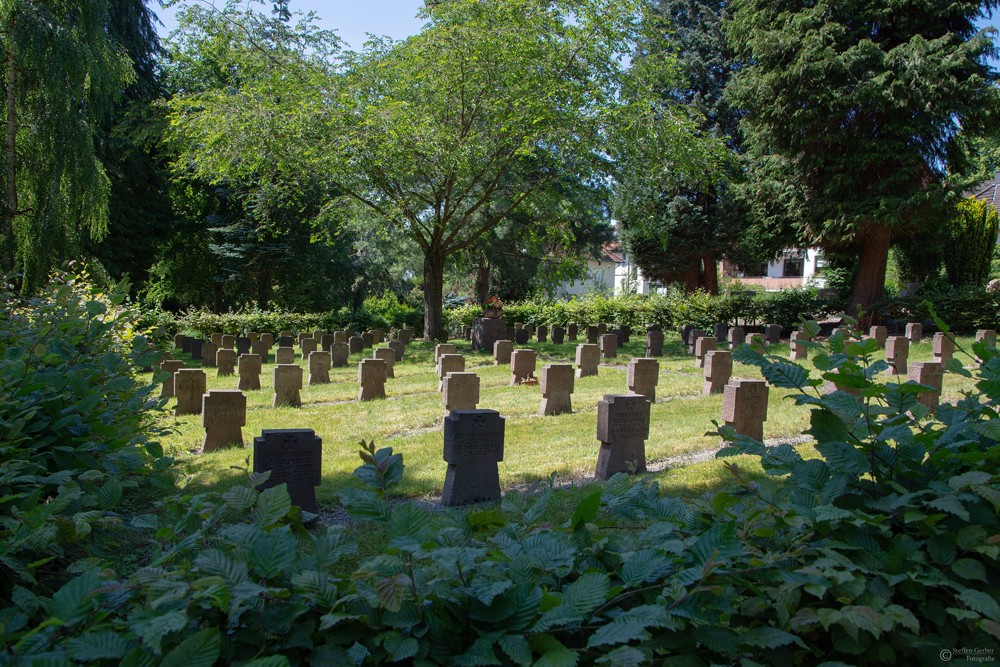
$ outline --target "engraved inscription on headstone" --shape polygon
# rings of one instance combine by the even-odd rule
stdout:
[[[322,461],[322,440],[310,429],[278,429],[276,430],[263,430],[261,436],[254,439],[253,452],[253,470],[257,473],[270,471],[270,478],[258,488],[264,489],[286,484],[293,504],[308,512],[316,513],[318,509],[314,488],[321,483]]]
[[[645,441],[648,437],[650,420],[650,403],[643,395],[606,395],[598,404],[597,438],[601,443],[596,467],[595,476],[599,479],[605,480],[619,472],[642,472],[646,471],[645,450]]]
[[[504,419],[495,410],[456,410],[449,413],[444,419],[444,459],[448,464],[442,495],[442,504],[452,506],[484,501],[499,500],[500,494],[498,463],[504,459]]]
[[[241,428],[246,424],[246,396],[239,390],[212,390],[202,396],[202,423],[205,430],[205,434],[202,445],[202,452],[214,451],[229,445],[243,446],[242,432]]]

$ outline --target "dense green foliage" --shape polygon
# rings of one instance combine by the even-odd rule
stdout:
[[[1000,215],[992,204],[975,199],[966,199],[958,204],[953,222],[949,227],[948,251],[943,256],[950,283],[955,286],[984,287],[989,277],[993,253],[997,244],[998,223],[1000,223]]]

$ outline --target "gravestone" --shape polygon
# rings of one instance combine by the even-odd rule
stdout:
[[[386,364],[382,359],[363,359],[358,365],[358,376],[359,388],[358,401],[368,401],[386,398],[385,387],[387,373]]]
[[[907,323],[905,330],[905,337],[913,344],[921,342],[923,338],[923,325],[920,323]]]
[[[691,324],[687,324],[682,326],[679,330],[679,332],[682,344],[687,345],[689,334],[695,327]]]
[[[705,357],[703,395],[709,395],[723,392],[732,375],[732,351],[713,350],[708,352]]]
[[[444,343],[435,345],[434,356],[436,366],[437,365],[442,355],[449,354],[457,354],[457,349],[454,344]]]
[[[688,355],[695,355],[695,345],[698,338],[705,337],[705,333],[703,330],[696,328],[691,328],[688,332],[685,342],[687,346]]]
[[[557,325],[553,325],[551,329],[551,339],[553,344],[557,344],[559,345],[563,344],[565,337],[565,331],[562,327]]]
[[[631,331],[631,327],[628,325],[623,325],[618,329],[619,343],[621,345],[627,345],[630,341]]]
[[[444,385],[444,379],[449,373],[456,372],[465,372],[465,357],[460,354],[443,354],[439,357],[436,369],[439,378],[438,391],[443,391]]]
[[[348,340],[348,335],[346,331],[334,331],[333,335],[335,343],[342,343],[347,344]]]
[[[251,354],[258,356],[261,360],[262,363],[268,363],[270,356],[270,345],[261,340],[256,343],[251,343]]]
[[[462,325],[461,330],[461,335],[462,339],[466,340],[471,341],[472,335],[472,327],[468,325]]]
[[[181,368],[174,373],[174,390],[177,401],[175,409],[175,417],[187,414],[200,414],[202,407],[202,397],[205,393],[207,388],[207,376],[203,370],[192,368]]]
[[[975,340],[978,342],[985,342],[988,347],[995,348],[996,346],[997,334],[995,329],[980,329],[976,331]]]
[[[569,323],[566,328],[566,336],[567,342],[571,343],[576,342],[578,335],[578,325],[575,323]]]
[[[174,374],[179,370],[184,368],[184,362],[180,360],[166,359],[159,363],[159,370],[168,374],[166,378],[164,378],[160,395],[161,398],[168,398],[174,396]]]
[[[645,355],[647,358],[652,357],[658,357],[663,356],[663,350],[664,336],[662,331],[647,331],[646,336],[646,346]]]
[[[396,360],[396,352],[389,347],[375,349],[373,353],[373,358],[380,359],[386,363],[386,375],[387,379],[394,379],[394,367]]]
[[[174,348],[178,350],[183,350],[183,343],[185,336],[182,334],[176,334],[174,337]]]
[[[943,366],[937,362],[914,362],[909,364],[908,379],[923,385],[931,386],[934,391],[917,393],[917,400],[932,411],[936,409],[939,403],[942,390],[943,374]]]
[[[766,354],[765,339],[764,334],[752,333],[746,335],[745,343],[755,351],[761,354]]]
[[[385,342],[385,331],[381,328],[372,328],[371,332],[373,336],[373,344],[381,344]]]
[[[181,351],[189,354],[191,350],[191,344],[194,339],[191,337],[186,335],[182,337]]]
[[[600,344],[601,354],[604,359],[617,357],[618,338],[616,334],[604,334],[600,336]]]
[[[292,348],[295,343],[295,338],[290,335],[279,335],[277,339],[277,345],[279,348],[284,347]]]
[[[201,348],[202,362],[202,367],[216,367],[216,355],[218,351],[218,345],[210,341],[204,341]]]
[[[516,349],[512,351],[511,360],[511,378],[510,385],[517,385],[534,378],[536,363],[536,354],[534,350],[528,349]]]
[[[764,337],[767,344],[775,344],[780,343],[781,335],[781,329],[780,325],[772,324],[765,325]]]
[[[953,338],[943,332],[936,332],[933,338],[932,345],[934,361],[944,366],[953,358],[955,345]]]
[[[300,348],[303,360],[308,360],[310,353],[317,351],[318,341],[314,338],[308,337],[301,340],[300,344]]]
[[[823,394],[830,394],[837,391],[841,391],[855,397],[860,397],[860,390],[849,385],[849,383],[839,382],[840,372],[841,369],[836,368],[827,373],[832,377],[823,383]]]
[[[279,364],[274,366],[273,377],[274,398],[272,403],[273,407],[285,406],[300,407],[301,403],[300,391],[303,384],[303,368],[296,364]]]
[[[705,336],[697,339],[696,338],[695,345],[696,367],[703,368],[705,356],[707,352],[716,349],[717,339],[713,336]]]
[[[255,332],[251,332],[247,336],[249,340],[252,347],[255,343],[260,343],[260,334]]]
[[[326,351],[330,351],[331,348],[335,341],[335,336],[331,333],[327,333],[322,336],[320,340],[320,349]]]
[[[404,356],[405,348],[405,343],[397,340],[393,340],[388,342],[388,347],[393,350],[396,356],[396,361],[402,361]]]
[[[312,333],[312,338],[314,338],[318,343],[326,333],[326,331],[322,329],[315,329]]]
[[[598,404],[597,438],[601,443],[594,477],[605,481],[618,472],[642,472],[646,471],[645,449],[644,445],[649,433],[650,413],[650,403],[643,395],[606,395]]]
[[[727,337],[729,328],[725,323],[716,323],[713,327],[713,334],[716,339],[717,343],[722,343],[727,341]]]
[[[364,349],[369,349],[373,348],[374,344],[374,335],[369,331],[367,332],[363,332],[361,336]]]
[[[893,375],[907,375],[907,363],[909,348],[909,342],[908,338],[901,336],[888,336],[886,343],[886,360],[893,369]]]
[[[490,351],[494,350],[494,343],[498,340],[506,339],[513,340],[513,336],[506,338],[506,326],[504,320],[499,318],[484,318],[477,318],[473,319],[471,346],[473,350]]]
[[[505,334],[501,338],[512,341],[516,341],[515,331],[515,327],[512,325],[507,325],[505,328]]]
[[[627,386],[631,393],[642,395],[653,404],[656,399],[656,387],[658,383],[659,364],[655,358],[633,358],[627,368]]]
[[[595,344],[599,345],[600,335],[599,328],[595,326],[587,326],[585,330],[585,337],[586,335],[587,344]]]
[[[509,365],[511,362],[511,358],[513,351],[513,341],[507,340],[497,340],[494,344],[494,365]]]
[[[735,348],[745,343],[746,337],[744,327],[734,326],[729,329],[728,336],[728,341],[731,349]]]
[[[209,339],[211,343],[213,343],[217,348],[222,346],[222,341],[223,335],[221,332],[217,332],[211,334]]]
[[[444,459],[448,464],[442,495],[442,504],[446,506],[456,506],[475,502],[500,500],[498,463],[503,460],[504,448],[504,420],[495,410],[454,410],[444,418]]]
[[[364,339],[359,336],[352,336],[348,339],[349,353],[352,355],[362,353],[364,348]]]
[[[519,329],[515,323],[514,340],[516,344],[525,344],[529,342],[530,338],[530,331],[522,325]]]
[[[349,347],[347,343],[339,342],[335,342],[330,346],[331,362],[331,367],[348,367]]]
[[[576,355],[577,377],[597,376],[600,359],[600,349],[599,345],[587,343],[588,344],[579,344],[576,349]]]
[[[193,339],[190,344],[190,352],[192,360],[199,361],[203,360],[202,352],[204,341],[200,339]]]
[[[252,343],[248,337],[237,337],[236,342],[236,348],[237,354],[247,354],[251,352]]]
[[[396,335],[396,339],[405,345],[411,342],[413,336],[411,331],[407,328],[403,328],[398,330]]]
[[[236,366],[238,359],[236,351],[228,348],[217,349],[216,357],[217,377],[228,377],[234,375]]]
[[[268,332],[264,332],[260,334],[260,342],[264,344],[269,348],[274,345],[274,335]]]
[[[275,358],[275,363],[280,365],[295,364],[295,353],[293,348],[289,346],[279,346],[276,351]]]
[[[260,437],[254,438],[253,453],[253,469],[255,473],[270,471],[269,479],[258,488],[264,489],[286,484],[292,503],[307,512],[316,513],[318,509],[314,488],[321,483],[322,461],[322,440],[310,429],[264,429]]]
[[[443,401],[446,411],[461,410],[475,410],[480,398],[480,378],[475,372],[451,372],[444,378],[443,395]]]
[[[222,335],[221,348],[230,349],[235,350],[236,339],[236,335]]]
[[[793,360],[800,360],[807,359],[808,355],[808,348],[803,341],[808,340],[806,334],[800,331],[793,331],[790,335],[790,355]]]
[[[878,325],[874,326],[871,326],[869,330],[869,337],[877,341],[879,349],[884,349],[888,333],[887,327]]]
[[[539,414],[545,416],[549,416],[572,412],[571,394],[574,388],[574,367],[570,364],[547,364],[542,368],[539,379],[539,385],[543,396],[540,407]]]
[[[769,389],[767,383],[761,380],[733,379],[725,386],[723,399],[722,418],[726,425],[734,428],[738,434],[744,435],[759,441],[763,441],[763,424],[767,417],[767,413]]]
[[[261,390],[260,376],[262,363],[261,356],[254,354],[246,354],[240,356],[238,362],[238,370],[239,374],[238,389],[242,391]]]
[[[313,385],[330,383],[330,377],[329,373],[332,361],[330,352],[317,350],[310,353],[308,358],[309,376],[309,384]]]
[[[405,338],[402,337],[399,339],[408,344],[411,341],[416,337],[416,332],[414,328],[410,326],[401,328],[401,332],[405,333]]]
[[[216,451],[230,445],[243,446],[242,429],[246,422],[246,397],[240,390],[211,390],[202,396],[202,424],[205,430],[202,446],[202,452]]]
[[[598,332],[599,336],[602,335],[606,335],[608,332],[608,325],[605,323],[599,323],[598,326]]]
[[[305,338],[309,338],[310,334],[306,332],[298,332],[296,339],[296,345],[301,346],[302,342]]]

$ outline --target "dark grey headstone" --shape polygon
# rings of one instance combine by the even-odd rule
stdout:
[[[563,344],[565,335],[565,331],[562,327],[557,325],[553,325],[551,329],[551,340],[553,344]]]
[[[598,344],[600,334],[599,327],[593,326],[588,326],[585,331],[586,339],[588,344]]]
[[[619,472],[627,472],[632,468],[636,472],[644,472],[646,467],[644,442],[648,438],[650,417],[650,402],[643,395],[607,395],[598,404],[597,438],[601,442],[595,475],[599,479],[607,479]]]
[[[267,429],[262,431],[261,436],[254,439],[253,456],[253,470],[258,473],[270,470],[271,474],[268,480],[259,488],[269,488],[286,483],[292,502],[307,512],[316,513],[318,509],[314,488],[321,483],[322,451],[322,440],[310,429]]]
[[[618,328],[617,333],[620,345],[624,345],[630,342],[631,327],[625,325]]]
[[[364,346],[364,339],[360,336],[352,336],[348,339],[349,349],[349,353],[353,355],[363,352]]]
[[[727,324],[721,323],[716,323],[713,327],[713,334],[719,343],[723,343],[727,341],[728,331],[729,329]]]
[[[335,341],[335,337],[333,333],[327,333],[322,336],[320,340],[320,349],[323,351],[330,351],[332,346]]]
[[[292,347],[295,343],[295,338],[292,336],[278,336],[278,347]]]
[[[238,355],[247,354],[251,353],[252,347],[251,341],[249,337],[238,337],[236,340],[236,349]]]
[[[571,343],[576,342],[578,334],[578,325],[575,323],[569,323],[566,329],[567,341]]]
[[[520,344],[526,344],[530,339],[530,330],[526,328],[522,328],[518,329],[516,328],[514,332],[514,337],[515,343]]]
[[[498,340],[505,340],[506,328],[504,320],[499,318],[475,318],[473,322],[471,336],[471,349],[492,352],[494,348],[494,343]]]
[[[181,350],[186,353],[191,353],[192,342],[194,341],[194,338],[185,335],[182,340]]]
[[[190,347],[189,351],[193,360],[202,360],[202,350],[204,341],[200,339],[192,339],[189,346]]]
[[[497,463],[503,460],[504,448],[504,418],[495,410],[452,410],[444,419],[444,459],[448,464],[441,502],[445,505],[456,505],[500,499],[500,489]]]
[[[546,342],[548,334],[548,325],[540,325],[536,327],[536,335],[538,343],[542,343]]]
[[[659,357],[663,355],[663,348],[664,336],[661,331],[648,331],[646,335],[646,357]]]

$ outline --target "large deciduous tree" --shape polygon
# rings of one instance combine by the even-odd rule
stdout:
[[[799,0],[733,0],[733,18],[727,29],[735,53],[748,63],[731,84],[732,99],[747,112],[740,125],[751,156],[749,198],[761,223],[794,226],[803,242],[857,254],[859,262],[850,301],[852,311],[867,308],[882,296],[888,251],[893,238],[919,230],[944,212],[950,196],[946,175],[964,164],[964,142],[956,139],[960,129],[971,137],[996,125],[999,96],[987,57],[996,53],[988,33],[977,31],[975,20],[998,5],[997,1],[926,0],[904,3],[887,3],[874,0],[842,0],[836,3]]]

